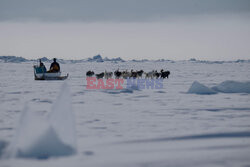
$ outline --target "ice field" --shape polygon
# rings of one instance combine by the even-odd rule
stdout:
[[[0,62],[0,166],[5,167],[49,166],[54,167],[121,167],[161,167],[166,166],[175,167],[179,166],[192,167],[199,166],[216,167],[221,166],[250,167],[250,62],[209,62],[187,61],[157,61],[135,62],[129,61],[127,62],[89,62],[61,64],[61,69],[64,74],[69,73],[69,78],[65,81],[34,81],[33,62],[13,63]],[[130,69],[147,71],[165,69],[171,72],[169,79],[163,80],[163,89],[86,90],[86,71],[93,70],[97,73],[105,71],[114,71],[118,69],[123,70]],[[45,61],[46,68],[51,64]]]

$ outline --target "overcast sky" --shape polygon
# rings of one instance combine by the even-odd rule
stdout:
[[[79,59],[93,56],[100,53],[105,57],[121,57],[125,59],[157,59],[161,58],[177,60],[184,59],[188,59],[193,57],[198,59],[215,60],[250,59],[250,0],[0,0],[0,55],[11,55],[22,56],[27,58],[50,57],[56,57],[68,59]]]

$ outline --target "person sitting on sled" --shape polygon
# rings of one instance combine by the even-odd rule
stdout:
[[[47,72],[60,72],[60,67],[59,63],[56,62],[56,57],[55,59],[54,57],[53,62],[50,67],[50,70]]]
[[[39,62],[40,60],[40,65],[39,66],[42,73],[46,73],[47,70],[45,66],[42,62],[40,58]]]

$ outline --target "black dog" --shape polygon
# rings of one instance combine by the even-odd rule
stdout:
[[[87,71],[86,74],[87,77],[92,77],[94,74],[94,72],[92,71]]]
[[[163,68],[161,71],[161,78],[165,79],[167,77],[168,78],[170,74],[170,71],[163,71]]]
[[[159,72],[157,72],[157,69],[154,73],[154,75],[156,78],[157,80],[161,75],[161,73]]]
[[[144,71],[142,70],[138,71],[137,72],[137,76],[142,78],[142,75]]]
[[[132,69],[131,71],[130,78],[137,78],[137,72],[134,72]]]
[[[120,78],[122,74],[123,73],[119,71],[119,69],[115,71],[114,74],[116,77],[116,78]]]
[[[99,79],[103,78],[104,76],[104,72],[103,72],[99,74],[96,74],[96,78]]]

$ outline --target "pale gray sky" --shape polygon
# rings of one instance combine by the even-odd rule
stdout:
[[[22,56],[28,58],[36,58],[45,56],[50,58],[55,57],[69,59],[78,59],[90,57],[100,53],[105,57],[121,57],[125,59],[157,59],[161,58],[177,60],[193,58],[211,60],[219,60],[250,59],[250,0],[21,0],[0,0],[0,55],[11,55]]]

